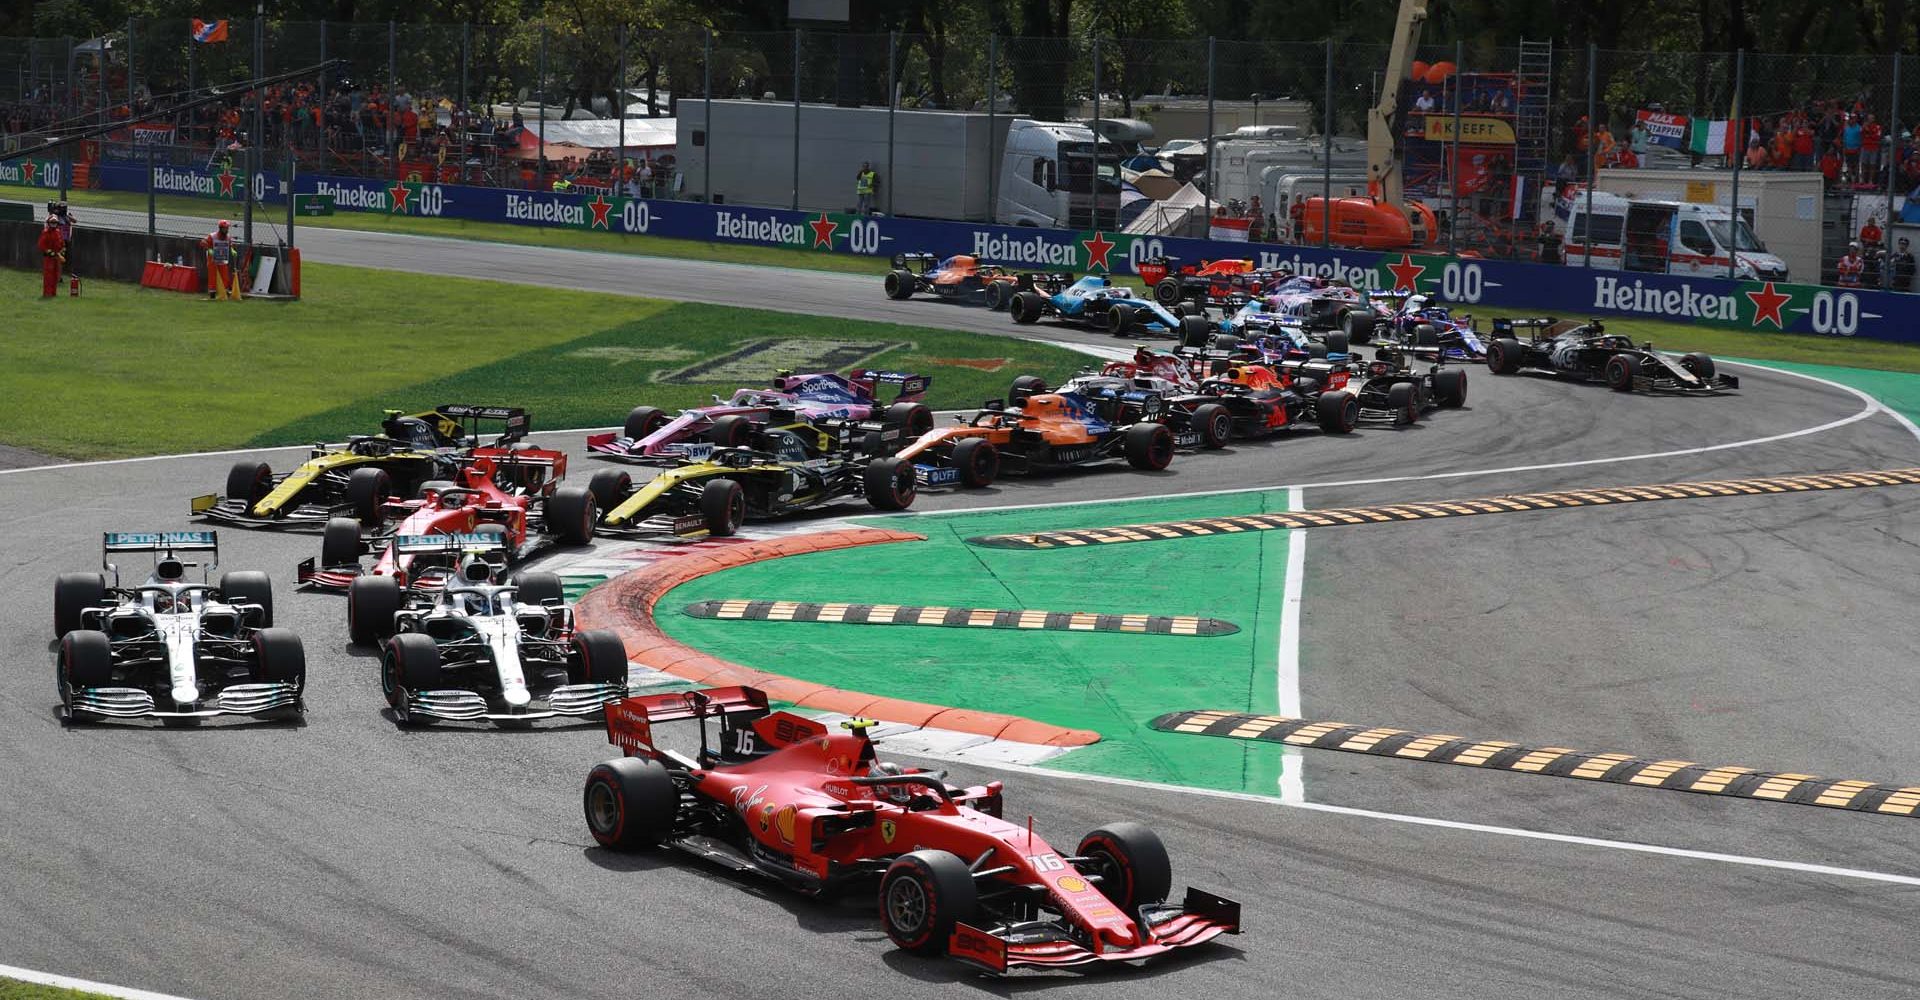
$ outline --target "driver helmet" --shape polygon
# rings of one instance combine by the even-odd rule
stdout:
[[[905,805],[912,799],[911,787],[904,784],[886,784],[877,786],[876,791],[887,799],[898,804]],[[869,775],[874,777],[897,776],[904,773],[900,765],[890,762],[877,762],[870,768]]]
[[[167,558],[156,562],[155,575],[157,579],[168,581],[181,580],[185,575],[185,566],[179,559]]]
[[[419,417],[405,416],[392,418],[385,422],[385,429],[389,437],[417,448],[430,449],[437,447],[437,441],[429,424]]]
[[[1418,312],[1424,310],[1429,307],[1431,301],[1429,296],[1422,294],[1416,294],[1408,297],[1406,304],[1406,310],[1409,312]]]
[[[223,233],[229,230],[231,223],[227,220],[221,219],[218,223],[217,229]]]
[[[1591,334],[1598,335],[1606,333],[1604,324],[1601,320],[1596,318],[1590,321],[1588,329]]]

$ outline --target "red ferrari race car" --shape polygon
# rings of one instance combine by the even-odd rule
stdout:
[[[587,776],[582,802],[589,829],[599,845],[631,851],[666,844],[739,872],[759,874],[810,895],[877,881],[880,920],[895,946],[917,954],[949,956],[999,974],[1015,966],[1058,967],[1149,958],[1240,931],[1240,904],[1190,887],[1180,903],[1166,902],[1172,887],[1170,859],[1160,839],[1140,823],[1116,822],[1087,834],[1072,853],[1060,852],[1024,825],[1003,820],[1001,782],[963,788],[948,785],[942,773],[878,762],[865,731],[873,722],[854,718],[833,734],[822,723],[786,712],[770,712],[762,691],[731,687],[628,698],[606,706],[607,735],[627,755],[595,766]],[[697,720],[701,739],[694,759],[656,745],[652,727],[675,720]],[[709,742],[709,720],[719,719],[717,747]]]
[[[296,572],[299,585],[318,589],[349,590],[362,575],[391,576],[404,588],[424,555],[395,545],[397,538],[437,535],[475,534],[497,536],[504,561],[513,561],[531,553],[537,528],[569,545],[586,545],[593,539],[599,514],[591,492],[585,487],[558,485],[565,474],[567,455],[561,451],[521,447],[510,449],[478,449],[457,474],[458,481],[436,480],[422,484],[415,499],[386,502],[380,509],[380,526],[364,536],[359,519],[339,516],[326,522],[319,559],[302,561]],[[363,554],[377,555],[371,570],[361,566]]]

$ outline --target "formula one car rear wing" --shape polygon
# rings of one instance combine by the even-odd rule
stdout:
[[[414,417],[429,422],[436,434],[454,446],[478,444],[480,440],[480,424],[498,422],[503,425],[499,435],[491,445],[495,447],[504,447],[525,437],[530,430],[530,418],[524,408],[465,404],[443,404],[428,411],[409,415],[397,410],[385,411],[386,422],[403,417]]]
[[[721,718],[723,744],[730,734],[743,730],[735,716],[744,715],[756,720],[770,715],[768,698],[761,690],[742,686],[731,686],[661,694],[628,697],[608,704],[605,709],[605,720],[609,742],[621,748],[625,755],[669,756],[673,751],[662,751],[654,746],[652,727],[661,723],[693,719],[700,722],[701,758],[707,757],[709,744],[706,719]],[[811,720],[798,720],[824,734],[824,728]]]
[[[159,533],[147,532],[103,532],[103,569],[112,573],[118,586],[119,568],[110,558],[116,553],[131,552],[154,552],[156,565],[164,559],[171,559],[201,569],[203,577],[218,565],[218,548],[217,531],[176,531]],[[179,559],[179,553],[212,552],[212,558],[204,561]]]
[[[1495,337],[1513,335],[1517,329],[1543,329],[1552,327],[1559,322],[1557,318],[1551,317],[1516,318],[1497,317],[1492,319],[1492,333]]]
[[[922,252],[904,252],[893,255],[892,266],[897,269],[907,269],[911,266],[917,266],[922,274],[936,265],[940,259],[937,254]]]
[[[878,398],[877,388],[881,383],[899,386],[897,400],[910,401],[924,395],[931,386],[931,376],[908,373],[870,369],[857,369],[848,375],[848,380],[865,387]]]

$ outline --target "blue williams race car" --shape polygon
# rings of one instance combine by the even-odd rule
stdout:
[[[1063,275],[1041,273],[1030,276],[1030,287],[1014,294],[1008,309],[1017,324],[1033,324],[1050,314],[1066,322],[1092,327],[1119,336],[1143,331],[1174,337],[1182,331],[1182,318],[1151,299],[1135,297],[1129,289],[1115,287],[1108,276],[1088,275],[1068,284]]]

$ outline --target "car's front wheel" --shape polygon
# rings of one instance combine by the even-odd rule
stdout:
[[[913,954],[936,955],[944,953],[957,924],[978,922],[979,900],[974,878],[965,861],[947,851],[923,849],[906,853],[892,862],[882,879],[878,899],[883,928],[896,946]]]

